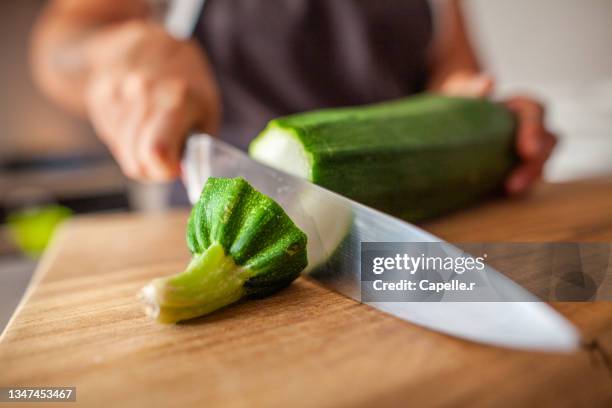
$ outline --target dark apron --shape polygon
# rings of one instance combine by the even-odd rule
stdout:
[[[409,95],[423,90],[427,80],[427,51],[432,35],[432,19],[428,0],[206,0],[194,34],[208,54],[220,88],[223,105],[223,117],[220,137],[243,149],[271,118],[296,112],[326,107],[366,104]]]

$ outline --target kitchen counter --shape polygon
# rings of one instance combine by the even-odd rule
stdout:
[[[304,278],[274,296],[229,307],[210,316],[175,326],[158,325],[146,319],[136,296],[140,288],[152,277],[180,271],[190,259],[183,239],[187,213],[182,211],[160,215],[109,215],[78,218],[61,229],[40,264],[26,297],[0,343],[0,386],[77,386],[77,405],[98,406],[272,406],[390,406],[454,404],[476,406],[604,405],[612,400],[612,302],[554,304],[556,308],[579,327],[586,340],[583,350],[570,354],[549,354],[502,349],[463,341],[401,321],[325,289]],[[450,241],[612,241],[612,178],[575,183],[539,186],[533,194],[523,199],[498,200],[425,224],[425,228]]]

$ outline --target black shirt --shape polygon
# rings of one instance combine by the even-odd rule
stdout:
[[[207,53],[220,88],[223,107],[221,137],[233,144],[244,149],[271,118],[291,113],[325,107],[366,104],[409,95],[423,90],[427,80],[427,51],[432,35],[431,10],[426,0],[206,0],[194,35]]]

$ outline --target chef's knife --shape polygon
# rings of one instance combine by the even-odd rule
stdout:
[[[254,161],[241,151],[228,144],[204,134],[190,136],[187,143],[182,165],[185,182],[191,203],[197,201],[207,177],[244,177],[257,189],[277,201],[294,221],[308,236],[309,267],[304,274],[325,286],[357,301],[361,301],[360,242],[403,242],[422,243],[443,241],[415,226],[360,204],[306,181]],[[477,342],[505,347],[546,351],[571,351],[578,347],[580,338],[576,329],[552,308],[494,269],[487,265],[481,276],[495,289],[487,295],[488,302],[420,302],[416,301],[396,302],[364,302],[373,307],[407,321],[444,333]],[[462,252],[448,244],[444,244],[448,251]]]

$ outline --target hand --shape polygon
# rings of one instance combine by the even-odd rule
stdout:
[[[93,69],[86,88],[86,109],[96,131],[107,145],[128,177],[145,181],[165,181],[173,179],[180,174],[180,158],[185,138],[192,129],[213,133],[219,121],[219,103],[215,84],[202,51],[194,43],[173,39],[160,26],[144,22],[129,22],[99,35],[89,44]]]
[[[544,108],[536,101],[528,97],[512,97],[504,102],[505,106],[513,112],[517,118],[516,143],[516,150],[521,161],[506,180],[505,189],[510,194],[520,194],[526,192],[529,188],[541,175],[544,164],[550,155],[556,143],[556,136],[546,129],[544,122]],[[488,75],[460,73],[451,76],[435,89],[441,93],[448,95],[472,97],[484,97],[489,96],[493,89],[493,81]]]
[[[505,185],[507,193],[514,194],[524,193],[541,175],[545,163],[556,144],[556,138],[554,134],[547,130],[544,124],[544,109],[539,103],[528,97],[514,97],[505,101],[505,105],[514,113],[517,119],[516,142],[516,150],[522,162],[512,171]]]

